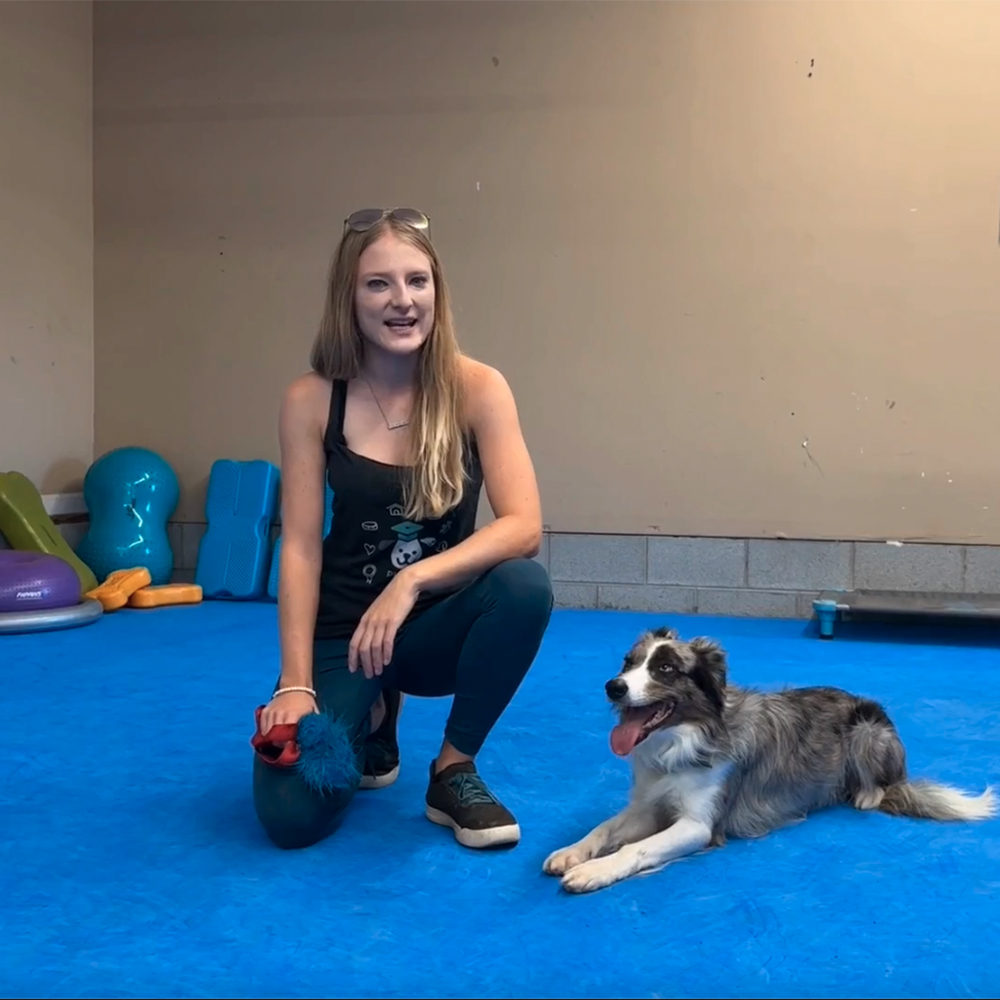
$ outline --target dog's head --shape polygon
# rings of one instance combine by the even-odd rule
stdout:
[[[660,629],[643,634],[626,655],[620,672],[605,685],[607,695],[618,710],[619,720],[612,733],[612,749],[620,756],[626,756],[652,734],[686,723],[713,728],[721,722],[724,705],[727,679],[726,655],[718,644],[706,638],[696,638],[686,643],[673,629]]]

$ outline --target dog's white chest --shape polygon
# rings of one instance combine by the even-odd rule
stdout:
[[[636,775],[635,797],[649,809],[668,807],[681,815],[711,824],[719,797],[723,791],[730,768],[729,764],[720,764],[712,767],[688,768],[664,774],[655,774],[644,770]]]

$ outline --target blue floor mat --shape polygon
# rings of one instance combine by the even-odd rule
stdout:
[[[253,813],[249,783],[253,708],[266,698],[277,666],[276,607],[269,603],[206,602],[202,606],[116,613],[84,630],[0,638],[7,736],[0,788],[0,994],[4,997],[772,997],[995,997],[1000,904],[1000,823],[943,825],[837,809],[755,842],[738,842],[589,896],[569,897],[540,872],[541,861],[625,804],[629,773],[607,748],[610,717],[601,688],[640,629],[663,617],[607,612],[556,612],[538,661],[479,759],[481,771],[522,822],[523,843],[510,853],[476,854],[422,817],[427,765],[438,745],[449,702],[408,700],[401,719],[402,773],[396,786],[358,796],[341,830],[329,841],[303,852],[278,852],[263,838]],[[883,700],[907,742],[911,771],[976,790],[1000,777],[1000,643],[926,630],[842,630],[832,643],[819,642],[801,623],[670,617],[685,635],[711,634],[728,648],[735,681],[758,685],[835,683]]]

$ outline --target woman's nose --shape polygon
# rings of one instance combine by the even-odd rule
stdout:
[[[405,283],[391,285],[391,297],[390,301],[392,306],[401,310],[407,310],[412,303],[412,295],[409,289]]]

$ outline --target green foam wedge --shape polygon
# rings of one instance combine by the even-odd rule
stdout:
[[[98,582],[93,572],[78,557],[63,537],[46,511],[39,491],[27,477],[16,471],[0,473],[0,531],[14,550],[37,552],[57,556],[72,566],[80,579],[83,594],[97,587]]]

